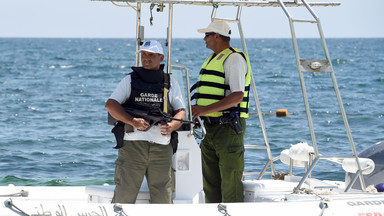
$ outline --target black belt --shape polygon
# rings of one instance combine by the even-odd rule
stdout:
[[[225,120],[221,117],[204,117],[202,118],[205,122],[206,121],[211,124],[224,124],[229,122],[225,122],[222,120]]]

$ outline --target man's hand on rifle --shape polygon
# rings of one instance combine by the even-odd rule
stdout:
[[[160,130],[160,134],[161,132],[162,136],[169,136],[172,132],[176,130],[183,124],[182,122],[185,118],[185,109],[178,109],[180,110],[175,110],[174,113],[173,120],[169,121],[170,120],[159,122]]]
[[[142,118],[136,118],[134,117],[131,122],[131,125],[135,128],[142,131],[146,130],[150,125],[147,121]]]
[[[165,123],[163,124],[159,124],[160,128],[160,132],[162,135],[163,136],[167,136],[171,134],[173,130],[172,129],[170,125],[171,124]]]

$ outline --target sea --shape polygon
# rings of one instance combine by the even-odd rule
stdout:
[[[0,185],[59,186],[72,186],[113,184],[114,164],[117,154],[114,137],[111,132],[112,126],[107,124],[107,112],[104,107],[106,101],[120,80],[131,71],[131,66],[135,66],[135,39],[44,38],[0,38]],[[302,89],[291,39],[247,39],[246,42],[257,94],[251,93],[250,117],[247,121],[245,145],[266,145],[262,130],[263,123],[273,158],[279,157],[281,151],[301,142],[305,142],[312,146],[315,140],[320,155],[338,157],[349,156],[353,154],[333,85],[337,85],[341,96],[341,100],[347,116],[349,129],[357,154],[384,139],[384,38],[326,39],[335,77],[334,83],[329,72],[305,72],[303,76],[305,91],[308,98],[315,138],[311,137],[303,98]],[[173,39],[171,63],[186,66],[188,71],[191,85],[197,81],[200,68],[204,60],[211,52],[205,45],[204,39]],[[320,159],[311,176],[322,179],[344,180],[345,174],[340,164]],[[298,39],[300,59],[326,59],[319,39]],[[245,153],[245,172],[260,172],[266,163],[267,155],[265,150],[248,149]],[[289,167],[278,160],[274,162],[276,171],[288,172]],[[280,109],[286,109],[288,113],[287,117],[276,117],[276,111]],[[240,39],[232,39],[231,45],[242,49]],[[255,95],[259,102],[262,116],[260,120],[255,104]],[[294,168],[294,175],[300,175],[304,173],[304,168]],[[160,43],[166,40],[159,38]]]

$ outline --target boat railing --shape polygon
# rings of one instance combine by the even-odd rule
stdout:
[[[185,100],[188,104],[187,105],[188,108],[187,113],[188,117],[187,115],[188,120],[193,121],[194,121],[191,110],[191,106],[192,106],[190,98],[191,98],[191,93],[189,89],[190,83],[189,71],[187,67],[185,65],[173,63],[171,65],[172,70],[171,71],[172,76],[175,76],[179,82],[179,85],[182,87],[180,88],[185,90],[186,91],[182,91],[187,95],[184,95]],[[191,136],[193,135],[196,139],[203,140],[205,136],[206,132],[204,125],[201,120],[199,116],[196,120],[199,125],[197,129],[194,125],[190,125],[189,129],[190,133],[189,135]],[[180,69],[185,73],[173,73],[174,69],[175,68]],[[185,80],[185,83],[179,81],[181,80]]]
[[[349,141],[353,156],[359,171],[357,173],[363,190],[365,190],[365,186],[364,179],[362,175],[362,171],[357,154],[347,119],[334,73],[330,56],[328,51],[319,17],[316,14],[309,3],[305,0],[300,0],[312,17],[313,19],[295,19],[288,10],[287,5],[283,0],[277,0],[283,10],[289,21],[292,39],[301,86],[307,117],[314,150],[314,160],[306,172],[295,190],[299,190],[304,182],[309,176],[320,159],[325,158],[320,156],[313,126],[313,123],[305,85],[303,73],[306,72],[325,72],[329,73],[333,84],[333,88],[335,92],[344,123],[345,128]],[[302,59],[299,54],[298,42],[296,36],[294,23],[301,23],[316,24],[323,49],[325,59],[321,60],[315,59]]]
[[[264,145],[260,146],[252,145],[246,146],[246,148],[251,149],[262,149],[266,150],[268,159],[264,167],[260,173],[257,179],[261,179],[266,172],[269,167],[271,170],[271,174],[275,176],[275,170],[273,161],[272,154],[269,143],[267,133],[265,127],[262,113],[259,101],[255,83],[252,71],[252,66],[250,70],[251,72],[251,86],[253,94],[253,98],[256,105],[259,120],[264,140]],[[228,22],[236,23],[238,27],[238,31],[240,36],[243,50],[244,53],[248,55],[247,47],[246,44],[241,23],[241,18],[242,6],[237,6],[237,13],[235,18],[220,18],[216,16],[218,7],[213,7],[212,11],[211,20],[224,20]]]
[[[310,146],[306,143],[299,143],[292,146],[288,149],[283,150],[278,157],[274,158],[273,161],[280,160],[284,164],[289,165],[289,173],[279,172],[272,178],[276,179],[285,179],[281,177],[287,176],[293,176],[293,167],[304,167],[304,174],[309,172],[309,176],[299,179],[304,182],[309,178],[311,178],[311,175],[309,171],[316,159],[322,159],[341,165],[346,173],[355,174],[350,181],[345,180],[346,187],[344,192],[348,192],[354,184],[357,179],[359,175],[368,175],[372,173],[375,168],[375,164],[373,160],[369,158],[359,158],[359,166],[356,165],[354,156],[324,156],[320,155],[318,158],[314,157],[315,153],[314,148]],[[248,173],[245,175],[252,175],[256,173]]]

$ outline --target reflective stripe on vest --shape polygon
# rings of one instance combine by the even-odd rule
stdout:
[[[225,82],[224,63],[228,56],[234,52],[241,54],[245,59],[247,63],[247,72],[245,82],[245,87],[243,100],[237,108],[231,108],[228,110],[236,110],[240,111],[240,117],[244,118],[248,118],[249,96],[249,90],[251,78],[250,73],[251,75],[250,64],[248,58],[245,54],[234,48],[228,48],[216,55],[212,54],[206,60],[203,64],[200,73],[199,80],[197,86],[197,90],[194,96],[196,99],[196,105],[206,106],[211,104],[217,102],[225,97],[225,90],[229,90],[229,85],[226,85]],[[210,113],[203,116],[212,117],[219,117],[223,115],[222,111],[218,112]]]

